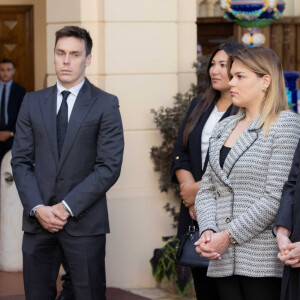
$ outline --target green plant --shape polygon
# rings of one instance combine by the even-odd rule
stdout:
[[[170,173],[172,159],[173,147],[189,107],[192,99],[197,96],[200,97],[204,92],[207,86],[206,79],[206,72],[208,60],[208,56],[201,56],[198,62],[193,64],[197,71],[197,78],[198,84],[197,85],[192,84],[187,92],[183,94],[178,92],[174,98],[174,103],[172,107],[161,107],[157,110],[151,109],[151,112],[154,116],[154,121],[162,136],[162,144],[159,146],[154,146],[151,148],[150,155],[154,163],[154,170],[160,172],[159,185],[161,192],[167,192],[170,190],[174,193],[175,197],[180,201],[179,192],[179,186],[171,182]],[[177,227],[178,217],[178,212],[176,212],[176,208],[169,203],[167,203],[164,208],[173,218],[173,227]]]
[[[155,278],[159,283],[165,277],[170,283],[174,277],[174,286],[177,292],[180,296],[184,296],[190,288],[192,282],[192,278],[190,268],[181,266],[177,266],[175,263],[176,252],[176,248],[179,241],[176,237],[173,236],[169,237],[162,237],[163,241],[166,242],[165,246],[154,250],[154,255],[150,261],[152,268],[152,273]]]
[[[206,88],[206,70],[208,60],[206,56],[202,56],[198,63],[193,64],[197,71],[198,86],[191,84],[190,89],[184,94],[178,93],[174,98],[174,105],[171,107],[161,107],[157,110],[152,109],[151,112],[154,116],[154,121],[162,136],[162,141],[161,145],[152,147],[150,154],[154,164],[154,170],[160,172],[159,185],[161,192],[165,192],[172,191],[177,199],[180,201],[179,190],[179,185],[171,182],[170,173],[172,159],[173,147],[178,134],[189,107],[192,99],[197,96],[200,97]],[[174,236],[170,237],[162,237],[165,244],[162,248],[154,249],[154,254],[150,261],[153,275],[159,283],[164,277],[169,281],[173,280],[175,288],[179,295],[184,296],[187,292],[192,282],[192,277],[190,268],[176,265],[175,262],[176,250],[179,240]],[[167,202],[163,209],[173,217],[173,228],[177,226],[179,214],[175,206]]]
[[[167,192],[170,190],[174,192],[175,196],[179,199],[179,185],[171,182],[170,173],[172,159],[173,147],[183,121],[191,101],[195,96],[195,86],[192,84],[190,90],[184,94],[178,93],[174,98],[174,103],[173,107],[161,107],[157,110],[152,109],[151,111],[154,116],[154,122],[159,129],[162,136],[162,144],[159,146],[152,146],[150,154],[154,164],[154,171],[160,172],[159,185],[161,192]],[[173,206],[168,202],[164,207],[167,212],[170,212],[173,218],[173,227],[176,227],[178,219],[178,214],[174,206]]]

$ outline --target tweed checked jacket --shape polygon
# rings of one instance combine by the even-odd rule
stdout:
[[[277,258],[278,248],[272,232],[272,224],[279,206],[283,184],[287,180],[293,157],[300,135],[300,116],[290,111],[282,111],[277,121],[273,123],[266,137],[263,133],[263,126],[259,127],[260,116],[259,115],[241,135],[229,153],[224,163],[223,170],[220,166],[220,150],[227,138],[240,120],[245,117],[245,112],[241,111],[237,115],[230,117],[219,123],[210,139],[208,168],[202,179],[195,203],[200,234],[208,228],[218,232],[229,228],[238,244],[230,244],[220,260],[212,260],[209,265],[208,276],[213,277],[224,277],[234,275],[239,275],[251,277],[281,277],[283,267]]]

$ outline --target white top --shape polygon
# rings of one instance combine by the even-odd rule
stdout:
[[[215,127],[219,121],[222,117],[225,112],[218,112],[217,107],[218,106],[215,106],[209,117],[206,122],[202,132],[201,143],[201,147],[202,151],[201,156],[202,154],[202,167],[203,169],[204,165],[208,149],[209,145],[209,139]]]

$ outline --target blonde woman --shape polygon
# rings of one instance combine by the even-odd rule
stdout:
[[[294,152],[300,136],[300,117],[295,113],[288,111],[282,67],[276,54],[271,49],[260,47],[241,50],[234,56],[231,71],[230,91],[232,98],[233,104],[240,107],[240,111],[237,115],[229,117],[220,123],[212,135],[209,147],[209,161],[207,171],[201,182],[195,205],[199,227],[200,238],[196,244],[196,251],[201,255],[209,259],[208,276],[216,278],[218,290],[221,300],[275,300],[280,298],[280,288],[282,272],[282,267],[277,258],[278,247],[272,232],[272,225],[279,205],[282,188],[284,183],[287,179]]]
[[[237,113],[238,108],[233,106],[230,94],[228,67],[227,62],[230,56],[236,51],[245,47],[238,43],[226,43],[218,46],[209,58],[207,72],[208,86],[202,98],[195,98],[192,102],[174,147],[172,166],[171,173],[172,181],[180,184],[182,202],[180,210],[178,226],[177,237],[180,238],[187,232],[190,225],[197,226],[197,223],[191,220],[195,220],[194,203],[201,179],[206,170],[208,146],[209,139],[215,125],[220,121],[231,115]],[[205,265],[191,268],[197,299],[220,300],[216,288],[215,280],[206,276],[207,268]]]

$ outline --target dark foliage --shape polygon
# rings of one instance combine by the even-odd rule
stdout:
[[[154,250],[154,254],[150,261],[152,268],[152,273],[155,278],[158,282],[161,282],[163,278],[167,278],[170,281],[173,275],[176,274],[176,264],[175,266],[174,261],[176,254],[176,249],[177,243],[180,241],[175,237],[162,237],[163,241],[167,241],[167,242],[163,248]]]
[[[185,295],[190,287],[190,286],[192,282],[192,275],[191,270],[189,267],[181,266],[177,266],[176,272],[177,271],[176,277],[177,279],[175,283],[175,287],[177,291],[180,295]]]
[[[154,250],[154,254],[150,261],[152,268],[152,273],[155,278],[158,282],[161,282],[163,278],[166,278],[170,283],[173,278],[175,283],[175,288],[179,295],[184,296],[187,292],[192,282],[192,276],[190,268],[182,266],[179,266],[175,264],[176,251],[179,241],[176,237],[162,237],[163,241],[167,242],[163,248]]]
[[[178,134],[192,99],[197,96],[201,97],[205,90],[207,85],[206,82],[206,71],[208,60],[207,56],[202,56],[197,64],[196,62],[194,66],[197,70],[198,85],[191,84],[190,89],[184,94],[178,93],[174,98],[174,105],[171,107],[161,107],[156,110],[152,109],[151,112],[154,116],[154,121],[162,136],[162,144],[159,146],[152,146],[150,154],[154,164],[154,170],[160,173],[159,184],[161,192],[167,192],[171,190],[179,200],[179,186],[171,182],[170,173],[173,149]],[[175,208],[175,206],[171,206],[168,202],[163,208],[173,217],[173,227],[177,227],[178,217],[178,213]]]
[[[188,92],[184,94],[178,93],[174,98],[174,106],[165,108],[161,107],[157,110],[151,109],[154,116],[154,121],[162,136],[162,144],[157,147],[155,146],[151,148],[151,157],[154,163],[154,170],[160,173],[159,184],[161,192],[167,192],[171,190],[179,201],[179,185],[171,183],[170,173],[173,149],[174,144],[192,99],[197,96],[201,97],[206,88],[206,70],[208,61],[208,57],[202,56],[199,62],[194,64],[197,71],[198,86],[192,84]],[[153,275],[159,283],[164,277],[170,282],[174,277],[175,283],[175,288],[179,295],[184,296],[187,292],[192,282],[192,277],[190,268],[179,266],[175,264],[176,251],[179,241],[176,237],[164,237],[162,241],[166,242],[163,248],[154,250],[154,254],[150,261]],[[178,222],[178,213],[175,207],[168,203],[163,207],[173,218],[173,227],[176,227]]]
[[[164,254],[162,249],[158,248],[156,249],[154,249],[154,254],[150,261],[150,262],[152,266],[152,272],[154,276],[159,272],[159,266],[160,260],[163,256]]]

